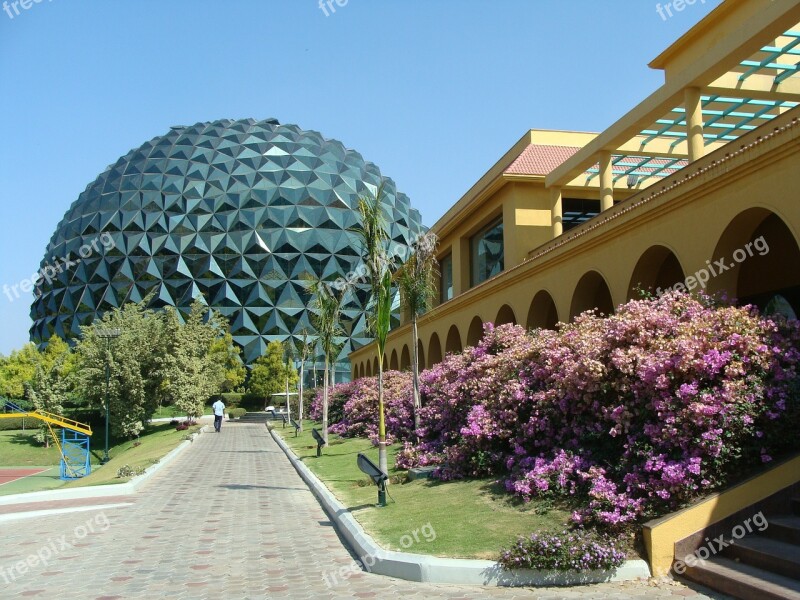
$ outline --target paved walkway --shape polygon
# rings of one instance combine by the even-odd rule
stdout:
[[[3,524],[0,551],[0,598],[155,598],[184,599],[305,598],[309,599],[344,598],[554,598],[708,597],[680,584],[642,582],[559,589],[511,589],[421,584],[395,580],[358,571],[322,509],[262,425],[225,423],[221,434],[204,433],[174,462],[159,472],[140,490],[132,506],[46,517]],[[332,579],[343,568],[351,576]]]

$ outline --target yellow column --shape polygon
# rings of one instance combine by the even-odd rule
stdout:
[[[563,216],[562,193],[562,188],[558,186],[553,186],[551,189],[551,211],[552,233],[552,237],[555,238],[559,236],[563,233]]]
[[[704,125],[702,111],[701,92],[700,88],[693,87],[685,88],[684,95],[684,99],[686,115],[688,157],[691,163],[703,157],[705,153],[705,147],[703,135]]]
[[[453,291],[454,297],[467,291],[470,287],[470,272],[469,239],[459,238],[453,241],[452,252],[453,276]]]
[[[613,192],[612,154],[608,151],[602,151],[599,157],[601,204],[601,212],[612,208],[614,203]]]

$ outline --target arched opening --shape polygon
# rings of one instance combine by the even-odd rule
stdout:
[[[422,340],[418,340],[417,348],[417,352],[418,364],[420,370],[423,370],[427,364],[425,360],[425,353],[423,345]]]
[[[441,344],[438,336],[435,332],[431,338],[429,345],[428,360],[428,368],[432,367],[442,361],[442,355]]]
[[[411,359],[409,347],[405,344],[401,352],[400,363],[400,370],[406,371],[411,369]]]
[[[463,350],[462,346],[460,333],[455,325],[452,325],[449,330],[447,337],[445,350],[447,354],[458,354]]]
[[[554,301],[551,295],[546,290],[541,290],[534,296],[527,316],[526,325],[528,329],[555,329],[558,319],[557,309]]]
[[[642,292],[653,294],[659,294],[678,283],[683,283],[686,278],[682,267],[677,257],[670,249],[660,245],[651,247],[643,253],[636,265],[631,278],[627,295],[628,300],[639,299]]]
[[[495,325],[510,324],[517,324],[516,318],[512,308],[505,303],[500,309],[494,322]]]
[[[379,373],[379,362],[377,356],[373,361],[373,367],[372,372],[373,370],[373,376],[377,376]]]
[[[372,375],[372,369],[371,362],[369,361],[367,361],[366,372],[366,377],[371,377]]]
[[[579,315],[584,312],[596,308],[599,314],[609,315],[613,313],[613,302],[609,288],[602,275],[595,271],[589,271],[581,278],[576,287],[571,304],[570,319],[573,320]]]
[[[362,362],[360,366],[360,372],[359,377],[362,378],[366,376],[366,367],[364,363]]]
[[[390,364],[390,369],[395,371],[399,370],[399,364],[398,355],[396,349],[394,349],[393,351],[392,349]]]
[[[475,316],[473,319],[468,330],[467,339],[467,346],[475,346],[479,343],[483,336],[483,323],[480,317]]]
[[[795,315],[800,314],[800,271],[797,267],[800,262],[800,249],[798,242],[782,219],[772,212],[762,208],[753,208],[743,212],[733,219],[723,233],[716,247],[712,261],[708,261],[709,282],[708,289],[714,292],[724,292],[738,299],[739,304],[754,304],[762,310],[784,307],[781,312],[787,313],[786,308],[790,308]]]
[[[385,372],[389,370],[389,359],[384,353],[382,364],[383,362],[383,372]]]

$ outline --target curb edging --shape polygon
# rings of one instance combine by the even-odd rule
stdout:
[[[494,561],[470,559],[454,559],[386,550],[381,547],[363,529],[353,516],[294,453],[277,433],[269,429],[270,434],[309,487],[350,547],[368,572],[416,582],[444,584],[465,584],[487,586],[565,586],[646,579],[650,577],[649,567],[644,560],[630,560],[614,571],[566,572],[554,572],[529,570],[507,571]]]

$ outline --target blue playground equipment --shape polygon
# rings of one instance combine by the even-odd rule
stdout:
[[[32,418],[44,422],[47,426],[61,456],[60,471],[60,479],[65,480],[72,480],[84,477],[91,473],[90,450],[90,438],[92,431],[90,426],[61,416],[39,410],[27,411],[8,400],[4,400],[4,412],[0,414],[0,418]],[[54,430],[53,426],[61,428],[61,441]]]

